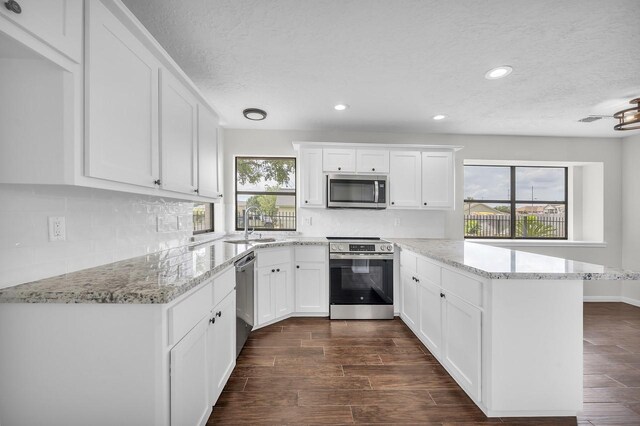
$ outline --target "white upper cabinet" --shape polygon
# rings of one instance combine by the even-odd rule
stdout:
[[[191,93],[176,79],[168,71],[163,69],[160,74],[161,86],[160,96],[161,100],[160,109],[161,183],[162,189],[191,194],[195,194],[197,187],[196,179],[197,149],[196,141],[197,127],[197,102]]]
[[[422,152],[422,204],[424,208],[452,208],[454,205],[454,175],[453,152]]]
[[[18,4],[21,10],[19,14],[5,6],[3,1],[0,7],[0,15],[7,18],[50,46],[62,53],[76,62],[80,63],[82,59],[83,0],[18,0]]]
[[[356,159],[357,171],[359,173],[389,173],[389,150],[359,149],[357,149]]]
[[[389,203],[389,208],[415,207],[419,207],[421,202],[421,153],[418,151],[390,151],[390,167],[389,188],[390,192]]]
[[[324,207],[325,179],[323,172],[323,150],[320,148],[310,148],[302,151],[300,155],[300,185],[301,189],[300,196],[300,207]]]
[[[149,187],[153,187],[159,178],[158,121],[158,84],[159,62],[131,32],[99,1],[86,2],[88,9],[88,24],[86,65],[85,118],[85,174],[92,177]]]
[[[198,194],[202,196],[215,198],[219,196],[218,179],[218,117],[207,108],[199,104],[198,111]]]
[[[327,172],[356,172],[356,149],[350,149],[324,148],[323,151],[323,170]]]

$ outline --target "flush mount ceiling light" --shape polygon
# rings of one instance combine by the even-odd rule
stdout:
[[[266,118],[267,114],[265,111],[257,108],[248,108],[243,111],[243,115],[248,119],[254,121],[258,121],[263,120]]]
[[[439,114],[434,116],[431,118],[434,120],[442,120],[446,118],[446,115]]]
[[[334,107],[334,109],[338,111],[343,111],[350,107],[349,106],[345,104],[336,104]]]
[[[616,112],[613,116],[614,118],[620,120],[618,124],[614,126],[614,130],[622,131],[625,130],[633,130],[640,129],[640,98],[636,98],[629,101],[630,104],[634,104],[637,106],[630,108],[626,109]]]
[[[489,80],[494,80],[506,77],[507,76],[512,73],[513,69],[511,66],[505,66],[502,66],[494,68],[490,70],[485,74],[485,78]]]

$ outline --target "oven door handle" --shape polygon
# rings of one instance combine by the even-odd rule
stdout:
[[[379,183],[377,179],[375,182],[374,180],[374,201],[376,204],[379,203]]]
[[[394,254],[369,254],[365,255],[353,254],[345,254],[331,253],[329,258],[336,260],[394,260]]]

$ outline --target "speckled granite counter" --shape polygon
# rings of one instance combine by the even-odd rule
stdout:
[[[0,303],[102,303],[157,304],[168,303],[234,263],[244,255],[257,248],[263,248],[296,245],[327,245],[327,240],[323,238],[300,238],[296,237],[279,240],[275,242],[246,245],[226,243],[222,240],[191,246],[181,247],[58,276],[19,285],[0,290]]]
[[[400,247],[451,266],[489,279],[588,280],[640,280],[640,272],[634,272],[611,268],[605,266],[509,249],[482,244],[459,240],[415,239],[389,239]]]

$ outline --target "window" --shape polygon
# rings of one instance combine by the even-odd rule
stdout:
[[[257,230],[296,230],[296,190],[295,186],[296,178],[296,158],[282,157],[236,157],[236,230],[244,230],[244,216],[247,209],[253,207],[248,216],[248,227]]]
[[[563,167],[464,165],[464,238],[550,239],[567,239],[567,181],[568,169]]]
[[[200,234],[214,231],[214,225],[213,204],[209,203],[195,203],[193,209],[193,234]]]

